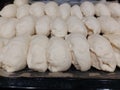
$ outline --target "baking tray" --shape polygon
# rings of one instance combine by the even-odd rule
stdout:
[[[48,71],[44,73],[36,72],[27,68],[23,70],[13,73],[8,73],[5,71],[1,69],[0,70],[0,88],[10,88],[15,89],[13,88],[26,89],[75,89],[80,88],[78,89],[93,90],[97,90],[106,89],[104,90],[118,89],[120,90],[120,84],[119,86],[120,80],[120,69],[118,68],[114,71],[116,72],[110,73],[106,72],[97,70],[93,68],[86,72],[81,72],[77,70],[72,66],[68,71],[64,72],[62,72],[52,73]],[[53,0],[56,1],[60,4],[61,3],[67,2],[71,4],[78,4],[82,1],[78,0]],[[1,0],[0,3],[0,9],[7,4],[11,3],[14,1],[12,0]],[[29,2],[42,1],[46,2],[51,0],[32,0]]]
[[[119,86],[120,80],[120,70],[118,67],[115,72],[111,73],[106,72],[97,70],[93,68],[86,72],[82,72],[78,71],[72,66],[68,71],[64,72],[62,72],[52,73],[48,71],[45,73],[41,73],[33,71],[27,68],[21,71],[20,71],[13,73],[8,73],[5,71],[1,69],[0,70],[0,88],[11,88],[28,89],[73,89],[77,88],[84,89],[94,90],[105,89],[120,89],[120,84]]]

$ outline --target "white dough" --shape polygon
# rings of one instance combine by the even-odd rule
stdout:
[[[64,3],[59,6],[59,11],[60,17],[64,19],[65,21],[70,15],[71,7],[68,3]]]
[[[83,23],[78,17],[74,16],[70,16],[67,21],[68,31],[72,33],[80,33],[86,36],[87,36],[87,30]]]
[[[1,53],[1,52],[5,45],[6,46],[7,45],[10,39],[2,38],[0,38],[0,55]]]
[[[120,17],[118,18],[114,18],[119,24],[120,26]]]
[[[36,27],[35,25],[36,30],[36,34],[40,35],[44,35],[48,36],[50,33],[50,28],[51,18],[50,17],[45,15],[45,16],[40,17],[36,23]]]
[[[2,42],[3,40],[3,46],[6,46],[9,42],[11,39],[1,38],[0,39]]]
[[[56,2],[52,1],[48,2],[45,6],[45,11],[46,15],[50,16],[52,18],[56,18],[59,14],[58,4]]]
[[[0,37],[0,68],[2,68],[2,64],[1,53],[4,46],[3,41],[3,39],[2,41]]]
[[[52,72],[56,72],[65,71],[69,69],[70,68],[72,59],[69,47],[66,41],[61,38],[57,37],[52,37],[49,42],[47,52],[48,65],[48,69]]]
[[[16,17],[19,19],[25,16],[27,16],[31,13],[29,13],[30,5],[26,4],[24,5],[23,5],[17,8],[17,12]]]
[[[2,68],[2,59],[1,58],[2,54],[2,50],[7,43],[8,43],[9,39],[0,38],[0,68]]]
[[[107,39],[102,36],[95,34],[97,35],[92,35],[88,37],[88,41],[90,46],[90,50],[96,55],[98,61],[96,62],[98,62],[100,66],[96,68],[98,69],[99,68],[101,70],[110,72],[114,72],[114,71],[116,67],[116,60],[113,49],[110,43]],[[98,65],[94,65],[92,66],[96,66]]]
[[[99,61],[95,53],[91,52],[90,52],[92,64],[93,67],[99,70],[101,70],[101,67],[99,62],[97,61]]]
[[[120,68],[120,34],[108,34],[103,36],[108,39],[112,45],[116,58],[118,68],[119,66]]]
[[[27,59],[27,63],[29,68],[35,70],[35,71],[44,72],[47,70],[47,54],[46,56],[48,42],[48,38],[46,36],[42,35],[36,35],[38,36],[33,36],[33,37],[30,44],[28,55]]]
[[[26,16],[20,19],[19,20],[16,26],[16,34],[17,36],[24,35],[30,35],[34,34],[35,30],[34,32],[35,28],[35,21],[33,17],[31,16]]]
[[[17,8],[16,5],[12,4],[9,4],[4,7],[3,8],[0,12],[0,15],[3,17],[9,18],[13,18],[16,17]]]
[[[44,10],[45,4],[42,2],[35,2],[37,3],[33,3],[30,7],[30,14],[36,17],[39,17],[44,15]]]
[[[120,50],[120,34],[107,34],[103,36],[105,37],[110,41],[113,46]]]
[[[101,30],[101,27],[99,22],[95,17],[91,16],[87,17],[84,18],[84,23],[88,30],[88,34],[90,35],[91,34],[100,34]]]
[[[19,7],[20,6],[25,5],[23,4],[28,4],[29,2],[29,0],[14,0],[14,4]]]
[[[95,14],[98,16],[111,16],[111,13],[108,7],[103,3],[99,3],[95,5]]]
[[[3,24],[2,25],[0,29],[0,37],[4,38],[8,38],[9,39],[15,37],[16,33],[16,27],[17,19],[13,18],[8,19],[10,20],[6,20],[8,21]]]
[[[113,46],[113,50],[116,58],[117,65],[120,69],[120,50],[116,48]]]
[[[120,33],[120,25],[119,24],[114,18],[106,16],[102,16],[97,19],[99,20],[101,27],[102,33],[107,34],[111,34]]]
[[[71,49],[73,59],[72,62],[73,64],[76,68],[77,69],[81,71],[86,71],[90,69],[92,61],[91,63],[91,61],[89,48],[89,44],[86,38],[86,37],[81,34],[79,34],[73,33],[75,34],[71,34],[66,37],[67,42],[68,42]]]
[[[57,17],[59,18],[54,19],[52,23],[51,21],[52,25],[51,23],[51,31],[52,35],[56,36],[57,37],[65,37],[67,35],[67,31],[68,31],[67,25],[65,21],[66,20],[62,20],[64,19]]]
[[[73,7],[72,5],[71,12],[71,16],[75,16],[74,15],[78,17],[80,19],[84,18],[83,17],[82,13],[79,6],[78,5],[74,5]]]
[[[108,4],[108,7],[111,12],[111,15],[114,17],[120,17],[120,4],[118,3],[112,2]]]
[[[28,48],[30,37],[26,36],[22,36],[20,37],[16,37],[10,40],[7,45],[3,48],[2,53],[2,58],[1,56],[2,62],[2,68],[6,70],[8,72],[13,72],[21,70],[25,68],[27,64],[27,54]]]
[[[84,16],[94,16],[95,12],[95,9],[94,4],[88,1],[84,1],[86,2],[83,2],[80,6],[82,12]]]
[[[8,21],[8,18],[2,17],[0,17],[0,28],[1,30],[1,26]]]
[[[4,43],[2,38],[0,38],[0,54],[1,54],[2,49],[4,47]],[[1,67],[1,64],[0,64],[0,67]],[[2,63],[0,62],[0,63]]]
[[[5,45],[6,46],[7,45],[10,39],[2,38],[0,38],[0,55],[1,53],[1,52]]]

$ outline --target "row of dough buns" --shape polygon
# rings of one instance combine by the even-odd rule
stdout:
[[[71,6],[70,4],[66,3],[59,5],[55,2],[51,1],[47,3],[39,2],[28,4],[29,0],[15,0],[13,4],[10,4],[4,7],[0,12],[1,17],[0,18],[0,67],[8,72],[13,72],[18,71],[23,69],[27,66],[29,68],[39,72],[44,72],[48,69],[49,71],[54,72],[67,71],[71,66],[73,64],[77,70],[86,71],[93,67],[99,70],[110,72],[115,72],[116,66],[120,67],[120,42],[119,44],[120,36],[120,4],[115,2],[100,2],[94,5],[92,2],[86,1],[79,5],[75,5]]]
[[[54,37],[54,36],[49,39],[44,35],[26,36],[19,36],[9,40],[5,39],[1,39],[0,42],[0,67],[7,71],[8,72],[13,72],[21,70],[28,66],[28,68],[32,69],[39,72],[44,72],[48,69],[52,72],[54,72],[67,71],[71,66],[73,64],[77,70],[84,71],[90,70],[91,66],[99,70],[101,70],[109,72],[114,72],[117,65],[118,67],[120,66],[120,62],[119,57],[120,57],[119,44],[119,40],[120,36],[118,35],[108,35],[102,36],[97,34],[88,36],[88,39],[83,35],[79,33],[72,33],[74,34],[69,34],[69,35],[65,37],[65,39],[58,37]]]

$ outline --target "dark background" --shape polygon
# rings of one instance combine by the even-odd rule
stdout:
[[[4,6],[8,4],[13,3],[14,0],[0,0],[0,11],[3,7]],[[42,0],[31,0],[34,1],[44,1]],[[109,1],[115,1],[113,0],[106,0]],[[80,1],[82,0],[78,0],[76,1]],[[50,0],[45,0],[48,1]],[[120,0],[118,0],[119,1],[120,3]],[[99,1],[101,0],[98,0]],[[97,0],[96,0],[96,1],[97,1]]]
[[[4,6],[13,2],[13,0],[0,0],[0,8],[1,10]]]

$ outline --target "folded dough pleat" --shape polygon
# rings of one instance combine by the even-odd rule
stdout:
[[[66,37],[66,41],[67,41],[71,49],[72,54],[73,58],[72,62],[73,64],[76,68],[77,69],[81,71],[86,71],[90,69],[91,65],[91,60],[90,56],[89,45],[87,40],[85,36],[81,34],[79,34],[73,33],[75,34],[71,34]]]
[[[99,21],[97,20],[98,19],[92,16],[88,16],[90,17],[85,17],[83,20],[84,23],[87,29],[88,33],[88,35],[95,34],[100,34],[101,30],[101,27]]]
[[[113,50],[116,58],[117,66],[120,67],[120,50],[116,48],[113,46]]]
[[[70,16],[67,21],[68,31],[68,32],[73,33],[80,33],[84,35],[85,36],[87,36],[87,29],[82,21],[83,20],[81,20],[76,16]]]
[[[92,64],[92,66],[99,70],[101,70],[100,63],[99,64],[98,59],[95,53],[91,52],[90,52]]]
[[[111,44],[120,50],[120,34],[107,34],[103,36],[108,39],[111,43]]]
[[[101,26],[101,30],[103,34],[113,34],[120,33],[120,25],[119,24],[114,18],[106,16],[101,16],[98,18],[98,22],[99,21]]]
[[[113,49],[110,43],[107,39],[102,36],[98,35],[92,35],[88,37],[88,41],[90,46],[90,50],[95,54],[99,63],[101,70],[105,71],[112,72],[115,70],[116,66],[116,60]]]
[[[115,53],[116,60],[117,62],[117,66],[120,67],[120,35],[118,34],[108,34],[103,36],[108,39],[112,45],[114,53]]]

